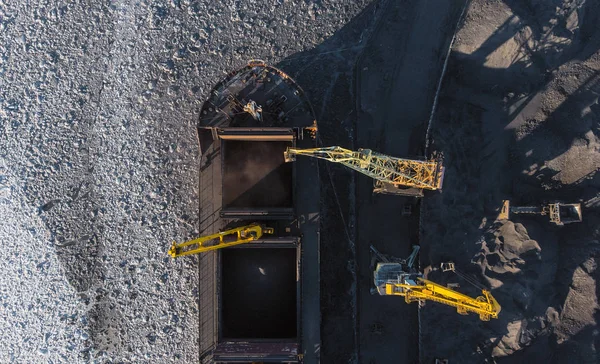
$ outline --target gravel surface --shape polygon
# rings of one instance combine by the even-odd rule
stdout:
[[[250,58],[259,58],[307,81],[321,76],[327,68],[320,65],[328,59],[351,65],[354,58],[345,59],[345,48],[357,53],[364,24],[369,24],[369,12],[340,35],[336,33],[366,8],[367,1],[190,1],[47,1],[28,2],[0,0],[0,198],[2,251],[0,260],[5,279],[1,283],[0,362],[86,362],[90,361],[141,362],[197,362],[198,353],[197,259],[193,258],[172,261],[165,255],[171,241],[190,238],[198,234],[198,150],[194,128],[199,108],[211,87],[227,72],[240,67]],[[316,92],[317,110],[322,110],[331,96]],[[306,89],[329,89],[316,83]]]

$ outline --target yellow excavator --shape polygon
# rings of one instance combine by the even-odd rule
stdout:
[[[459,314],[477,313],[482,321],[488,321],[492,318],[498,318],[501,307],[491,293],[475,280],[455,269],[454,263],[450,262],[441,264],[442,271],[452,271],[470,283],[481,289],[483,295],[473,298],[449,288],[423,278],[422,274],[411,268],[418,249],[414,250],[410,258],[406,261],[392,262],[384,257],[372,247],[371,248],[383,261],[378,263],[374,272],[374,282],[377,292],[384,296],[404,296],[406,303],[417,302],[422,305],[427,301],[432,301],[455,307]]]
[[[173,242],[168,252],[171,257],[175,258],[183,256],[201,253],[218,249],[225,248],[255,241],[259,239],[265,234],[274,234],[274,229],[255,223],[249,225],[227,230],[214,234],[199,237],[195,239],[182,243]]]

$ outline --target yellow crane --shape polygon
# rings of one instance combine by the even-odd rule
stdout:
[[[341,164],[383,183],[398,187],[411,187],[419,189],[437,190],[441,188],[443,180],[444,168],[441,163],[434,160],[417,160],[398,158],[389,156],[375,152],[369,149],[361,149],[354,151],[337,146],[330,147],[304,149],[288,148],[284,154],[285,162],[293,161],[299,155],[322,159],[332,162]]]
[[[175,258],[214,250],[233,246],[251,242],[259,239],[265,234],[273,234],[275,229],[258,224],[253,224],[244,226],[201,237],[182,243],[173,242],[168,252],[171,257]]]
[[[442,263],[442,271],[452,270],[460,276],[464,278],[470,283],[474,284],[482,290],[482,295],[475,298],[473,298],[449,288],[423,278],[422,273],[411,272],[407,272],[400,263],[382,262],[384,263],[378,263],[374,275],[375,286],[380,295],[389,296],[404,296],[406,303],[417,302],[423,304],[427,301],[433,301],[451,306],[456,308],[458,313],[464,315],[471,313],[476,313],[482,321],[488,321],[492,318],[497,318],[501,309],[500,305],[487,289],[482,288],[482,286],[472,279],[455,270],[453,263]]]

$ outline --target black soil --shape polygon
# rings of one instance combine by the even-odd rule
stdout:
[[[296,270],[296,249],[290,248],[241,248],[222,250],[222,271],[221,275],[222,305],[221,317],[223,325],[222,337],[230,339],[281,339],[297,337],[297,293]]]
[[[284,162],[283,152],[292,144],[287,142],[230,141],[223,140],[224,165],[223,176],[223,207],[228,208],[292,208],[292,164]]]

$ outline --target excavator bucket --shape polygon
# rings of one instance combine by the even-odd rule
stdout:
[[[510,201],[508,200],[503,200],[503,204],[500,212],[498,216],[497,220],[508,220],[510,215]]]
[[[559,223],[560,225],[572,223],[581,222],[582,220],[582,215],[581,204],[577,203],[578,204],[566,204],[558,203],[558,209]]]
[[[284,153],[284,160],[286,163],[293,162],[297,159],[296,158],[295,154],[289,152],[291,151],[287,150]]]

